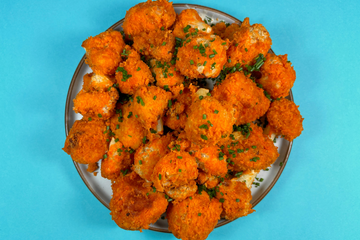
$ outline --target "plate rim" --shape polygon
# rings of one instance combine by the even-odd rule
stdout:
[[[76,80],[81,68],[85,62],[85,53],[79,63],[74,73],[71,81],[69,87],[66,99],[65,112],[65,134],[67,138],[69,131],[69,112],[70,104],[72,100],[71,95]],[[273,188],[280,177],[286,165],[290,155],[293,143],[293,141],[290,141],[288,146],[283,164],[278,171],[270,185],[268,187],[252,205],[252,209],[253,208],[262,201],[262,200],[271,190]],[[185,7],[198,8],[209,11],[224,15],[229,18],[235,21],[236,23],[240,24],[243,22],[238,19],[226,13],[216,9],[209,7],[201,5],[195,4],[180,3],[176,3],[172,5],[175,7]],[[106,208],[110,210],[108,204],[103,201],[90,185],[80,169],[79,163],[73,161],[75,167],[78,173],[85,184],[90,191]],[[166,233],[172,233],[168,230],[165,230],[160,228],[150,226],[149,230]],[[123,18],[108,28],[107,30],[115,28],[123,24],[125,18]],[[223,226],[235,220],[226,220],[220,223],[217,223],[216,228]],[[294,102],[294,97],[290,88],[289,95],[290,100]],[[274,53],[272,49],[269,50]]]

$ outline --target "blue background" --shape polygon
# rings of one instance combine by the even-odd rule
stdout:
[[[64,114],[66,96],[72,76],[84,52],[80,44],[89,36],[97,35],[125,16],[125,11],[139,1],[115,1],[75,0],[55,1],[35,0],[31,1],[0,1],[0,78],[1,134],[0,157],[1,161],[0,186],[0,239],[174,239],[173,235],[147,231],[141,233],[122,230],[112,221],[108,210],[94,197],[81,180],[69,156],[61,150],[65,141]],[[293,88],[294,97],[304,118],[304,132],[294,143],[290,158],[284,172],[273,189],[255,208],[256,212],[213,231],[208,239],[360,239],[360,225],[359,129],[360,101],[359,73],[360,0],[331,1],[293,0],[267,1],[192,1],[187,2],[215,8],[241,19],[249,16],[252,23],[261,23],[269,30],[273,42],[272,49],[278,54],[288,54],[297,72],[297,79]]]

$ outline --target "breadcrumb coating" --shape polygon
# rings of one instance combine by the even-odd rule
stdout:
[[[300,106],[296,106],[294,102],[284,98],[282,99],[272,102],[270,107],[266,115],[269,125],[273,132],[277,135],[282,135],[286,140],[291,141],[300,135],[303,130],[303,123],[302,125],[303,119],[298,108]]]
[[[200,78],[214,78],[218,76],[223,68],[227,60],[226,53],[228,42],[223,40],[219,36],[213,35],[198,35],[191,38],[188,38],[183,45],[183,46],[178,49],[176,67],[180,71],[182,75],[186,76],[191,79]]]
[[[271,98],[275,99],[288,96],[290,89],[292,88],[296,78],[296,73],[291,64],[287,59],[287,54],[283,55],[276,56],[276,55],[272,53],[268,53],[264,64],[260,70],[261,74],[261,78],[256,81],[262,85],[265,90],[270,94]]]
[[[190,107],[188,117],[185,126],[185,133],[187,138],[191,141],[198,144],[203,145],[215,145],[222,137],[227,135],[231,133],[233,129],[233,124],[235,123],[235,119],[232,112],[226,106],[221,104],[218,100],[210,96],[207,96],[201,99],[203,100],[198,99],[194,101]]]
[[[199,174],[197,180],[198,184],[205,185],[206,188],[210,189],[215,187],[220,183],[220,179],[216,176],[214,176],[208,173],[204,172],[200,170],[199,169]]]
[[[229,220],[233,220],[240,217],[246,216],[254,211],[250,202],[252,198],[251,193],[244,182],[240,182],[232,180],[224,180],[222,184],[218,186],[218,190],[216,192],[216,197],[221,203],[222,201],[222,206],[223,210],[222,217]]]
[[[172,104],[171,99],[171,92],[168,92],[158,87],[154,86],[143,86],[138,88],[134,95],[134,114],[138,115],[139,120],[146,129],[156,129],[157,124],[158,120],[162,118],[168,105]]]
[[[196,194],[191,197],[179,202],[169,205],[167,212],[167,217],[169,225],[169,230],[178,238],[184,240],[202,240],[206,239],[209,234],[215,227],[220,217],[222,211],[221,204],[216,198],[210,199],[207,193],[203,191],[201,194]]]
[[[236,115],[237,119],[236,124],[239,125],[254,121],[264,115],[268,109],[270,105],[270,101],[264,94],[264,90],[256,86],[256,84],[250,79],[245,76],[243,72],[235,72],[227,75],[225,80],[219,85],[214,87],[214,89],[212,92],[213,97],[217,99],[222,102],[226,102],[232,105],[237,111]]]
[[[229,39],[231,42],[234,38],[234,34],[238,31],[240,30],[240,25],[236,23],[234,23],[228,26],[223,22],[219,22],[212,27],[213,30],[215,34],[219,36],[223,39]]]
[[[101,75],[113,75],[116,69],[121,61],[120,52],[124,49],[125,45],[123,38],[120,32],[113,30],[108,30],[94,37],[90,37],[82,43],[82,47],[86,49],[86,57],[85,61],[93,71],[95,73]]]
[[[179,14],[175,23],[174,29],[173,32],[174,36],[183,39],[188,37],[196,33],[209,34],[213,33],[212,32],[212,28],[202,20],[198,13],[195,9],[185,9]]]
[[[110,76],[100,75],[93,73],[88,73],[90,74],[85,74],[83,78],[83,90],[87,92],[96,91],[106,91],[111,87],[112,87],[115,82],[116,82],[115,78],[114,78]]]
[[[228,50],[227,54],[230,61],[226,62],[228,67],[232,67],[238,63],[241,65],[250,65],[254,58],[258,56],[260,53],[265,56],[270,49],[272,41],[268,32],[262,24],[254,24],[250,26],[249,18],[245,18],[238,31],[235,28],[235,32],[233,35],[233,40],[232,44]],[[232,33],[228,32],[229,36]]]
[[[162,26],[165,29],[169,29],[174,23],[176,18],[176,14],[171,2],[169,2],[166,0],[156,0],[158,1],[147,0],[146,2],[140,3],[129,9],[126,13],[124,22],[122,26],[124,30],[125,34],[130,35],[136,36],[142,32],[148,32],[154,30],[160,29]]]
[[[224,176],[228,173],[226,158],[225,158],[221,160],[219,158],[219,153],[222,150],[215,146],[207,146],[203,148],[202,148],[195,152],[194,156],[200,169],[209,174],[215,176]]]
[[[67,154],[71,155],[71,158],[75,161],[82,164],[89,164],[94,163],[102,159],[104,155],[108,149],[108,142],[109,138],[108,134],[104,133],[107,128],[106,124],[101,120],[94,120],[90,121],[82,119],[76,121],[70,130],[69,134],[66,139],[64,148],[63,149]]]
[[[101,176],[110,180],[114,180],[121,174],[121,170],[123,170],[127,169],[131,166],[132,160],[130,157],[130,155],[126,149],[123,145],[118,139],[114,138],[112,138],[109,146],[109,150],[107,154],[107,157],[102,160],[101,165]]]
[[[161,192],[177,188],[181,186],[190,184],[197,178],[198,174],[197,165],[195,159],[188,153],[181,150],[179,151],[173,151],[167,154],[158,161],[154,168],[152,176],[152,181],[156,189]]]
[[[110,126],[113,133],[115,133],[115,137],[127,148],[131,148],[131,149],[135,150],[141,145],[145,135],[146,135],[146,130],[142,126],[135,114],[133,108],[133,103],[129,102],[121,106],[115,111],[117,112],[110,120]]]
[[[250,134],[248,137],[240,132],[234,132],[226,138],[221,142],[219,144],[227,156],[227,160],[229,163],[228,167],[232,170],[237,172],[249,170],[258,170],[265,169],[275,162],[279,155],[277,148],[274,144],[268,137],[263,134],[263,129],[255,124],[251,123],[249,126],[249,130]]]
[[[119,86],[120,91],[123,93],[133,95],[139,87],[148,85],[150,83],[154,82],[154,79],[150,70],[146,63],[143,62],[138,54],[130,54],[125,62],[120,63],[119,67],[117,68],[115,77]]]
[[[86,118],[101,119],[106,120],[113,116],[115,112],[116,103],[119,97],[118,91],[114,88],[110,88],[110,90],[105,92],[100,92],[96,91],[88,92],[81,90],[77,95],[75,99],[73,100],[74,104],[73,110],[77,113],[81,114]]]
[[[163,62],[153,59],[150,61],[151,69],[152,73],[155,74],[156,81],[156,85],[159,87],[164,88],[164,86],[171,87],[173,86],[182,84],[184,80],[184,76],[180,74],[180,72],[176,69],[174,65],[169,62]]]
[[[143,55],[154,58],[160,61],[167,61],[167,62],[171,61],[175,47],[175,38],[170,30],[162,30],[158,29],[148,32],[142,32],[133,37],[134,41],[133,48],[135,49]]]
[[[145,181],[134,172],[133,172],[125,176],[120,175],[112,184],[113,195],[110,201],[110,207],[112,219],[114,220],[119,227],[128,230],[135,230],[148,229],[150,224],[155,223],[160,218],[161,214],[165,212],[167,208],[168,202],[165,198],[164,194],[159,192],[154,192],[151,187],[145,185]]]
[[[141,177],[147,181],[151,183],[151,177],[154,168],[158,161],[163,157],[170,151],[167,146],[173,139],[172,133],[165,136],[161,137],[141,146],[142,147],[138,148],[134,156],[134,161],[133,170]]]

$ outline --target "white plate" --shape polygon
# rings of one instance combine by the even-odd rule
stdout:
[[[264,179],[258,187],[253,186],[251,190],[252,194],[252,204],[254,208],[266,195],[274,185],[280,176],[286,164],[293,144],[282,138],[278,138],[276,143],[280,156],[268,171],[261,171],[257,177]],[[73,111],[73,100],[81,89],[84,75],[93,71],[84,62],[85,55],[83,56],[73,76],[67,95],[65,113],[65,125],[66,137],[68,134],[70,129],[75,121],[81,119],[83,115],[77,114]],[[110,180],[103,178],[100,173],[96,176],[86,171],[88,165],[80,164],[73,162],[79,174],[88,188],[101,203],[108,208],[112,193]],[[242,23],[239,20],[227,14],[217,10],[199,5],[185,4],[173,4],[175,11],[178,13],[185,9],[190,8],[196,9],[202,18],[209,17],[213,19],[212,24],[222,20],[228,23]],[[155,224],[151,224],[150,229],[153,230],[163,232],[169,232],[167,222],[166,220],[159,219]],[[110,27],[110,28],[120,31],[124,18]],[[220,219],[216,227],[221,226],[230,222],[230,220]],[[290,91],[289,99],[293,101],[292,91]]]

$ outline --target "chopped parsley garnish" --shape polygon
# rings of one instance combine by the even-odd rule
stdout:
[[[122,77],[121,81],[126,82],[127,80],[128,79],[133,76],[131,75],[129,75],[127,71],[122,67],[118,67],[116,71],[116,72],[120,72],[122,73]]]
[[[201,138],[205,140],[209,140],[208,139],[206,135],[201,135]]]
[[[208,128],[207,124],[204,124],[198,127],[201,129],[208,129]]]
[[[101,118],[103,116],[100,114],[98,114],[98,117]]]

